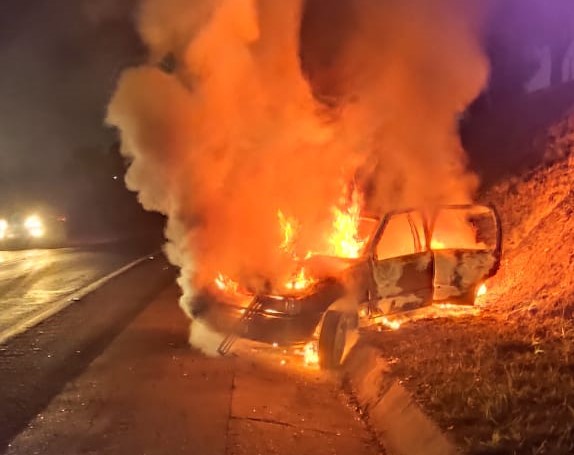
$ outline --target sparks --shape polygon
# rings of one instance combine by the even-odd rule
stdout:
[[[311,341],[304,346],[303,351],[304,362],[306,366],[313,366],[318,365],[319,361],[319,357],[317,345],[316,341]]]

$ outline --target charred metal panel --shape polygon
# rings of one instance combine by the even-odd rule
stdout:
[[[364,259],[359,262],[355,263],[352,267],[348,268],[342,276],[341,281],[344,287],[345,291],[347,297],[353,300],[358,304],[368,300],[372,285],[372,274],[370,265],[368,260]]]
[[[376,289],[377,308],[385,314],[408,311],[428,305],[432,302],[433,286],[433,270],[434,266],[431,252],[424,252],[411,255],[374,262],[373,267],[373,277]]]
[[[261,309],[249,322],[244,328],[243,337],[254,340],[269,343],[277,342],[282,345],[306,341],[311,338],[324,313],[332,303],[336,301],[345,294],[344,286],[336,280],[326,280],[313,287],[309,293],[299,296],[284,296],[280,299],[269,296],[260,296]]]
[[[496,266],[497,260],[496,251],[486,250],[460,250],[439,250],[434,252],[435,270],[434,286],[435,288],[435,300],[442,301],[440,300],[454,299],[452,303],[459,303],[472,304],[474,300],[474,291],[481,281],[488,277],[492,269]]]

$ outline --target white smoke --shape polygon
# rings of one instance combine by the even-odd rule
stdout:
[[[343,190],[353,182],[365,190],[369,209],[383,210],[403,205],[422,205],[440,202],[461,202],[471,198],[476,180],[467,170],[456,129],[458,116],[480,91],[487,78],[487,66],[466,11],[454,0],[432,1],[432,6],[423,0],[353,0],[356,27],[336,60],[345,88],[335,111],[316,100],[301,69],[299,35],[303,4],[301,0],[145,0],[141,7],[139,30],[150,51],[150,64],[124,72],[109,107],[108,122],[120,129],[124,154],[131,162],[125,181],[146,209],[167,215],[166,251],[171,262],[180,267],[181,306],[191,318],[194,291],[210,285],[219,272],[261,290],[266,282],[279,283],[294,272],[293,260],[278,248],[282,240],[277,218],[278,210],[299,221],[298,246],[303,251],[321,251],[331,222],[332,208],[338,204]],[[208,352],[219,337],[208,335],[203,324],[190,340]],[[173,69],[172,74],[158,67]]]

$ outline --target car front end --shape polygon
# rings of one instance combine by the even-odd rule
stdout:
[[[231,291],[216,286],[205,290],[198,295],[194,304],[194,311],[199,317],[205,308],[211,315],[211,322],[225,333],[230,333],[236,336],[270,344],[275,344],[284,346],[307,341],[312,337],[325,311],[329,305],[343,295],[343,286],[334,279],[324,279],[301,291],[287,292],[279,294],[265,293],[256,294],[247,292]]]

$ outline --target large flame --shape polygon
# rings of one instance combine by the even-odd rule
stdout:
[[[344,197],[338,206],[333,206],[331,211],[333,218],[330,228],[323,234],[325,249],[316,251],[308,250],[303,254],[303,261],[315,255],[322,255],[353,259],[359,258],[367,239],[360,237],[359,232],[360,214],[362,209],[361,204],[362,199],[358,191],[354,190],[349,204],[344,207]],[[278,248],[284,252],[293,263],[294,271],[279,291],[304,291],[315,283],[316,279],[310,275],[307,269],[302,264],[302,259],[296,254],[298,235],[301,224],[296,218],[287,216],[282,210],[277,210],[277,216],[281,241]],[[239,292],[239,284],[220,272],[213,281],[219,290],[233,293]]]
[[[361,208],[360,203],[360,196],[358,192],[354,191],[352,197],[352,204],[347,208],[343,210],[337,207],[333,208],[334,219],[333,226],[333,230],[329,237],[329,252],[331,255],[345,258],[358,258],[363,248],[365,243],[364,239],[359,238],[359,225]]]

